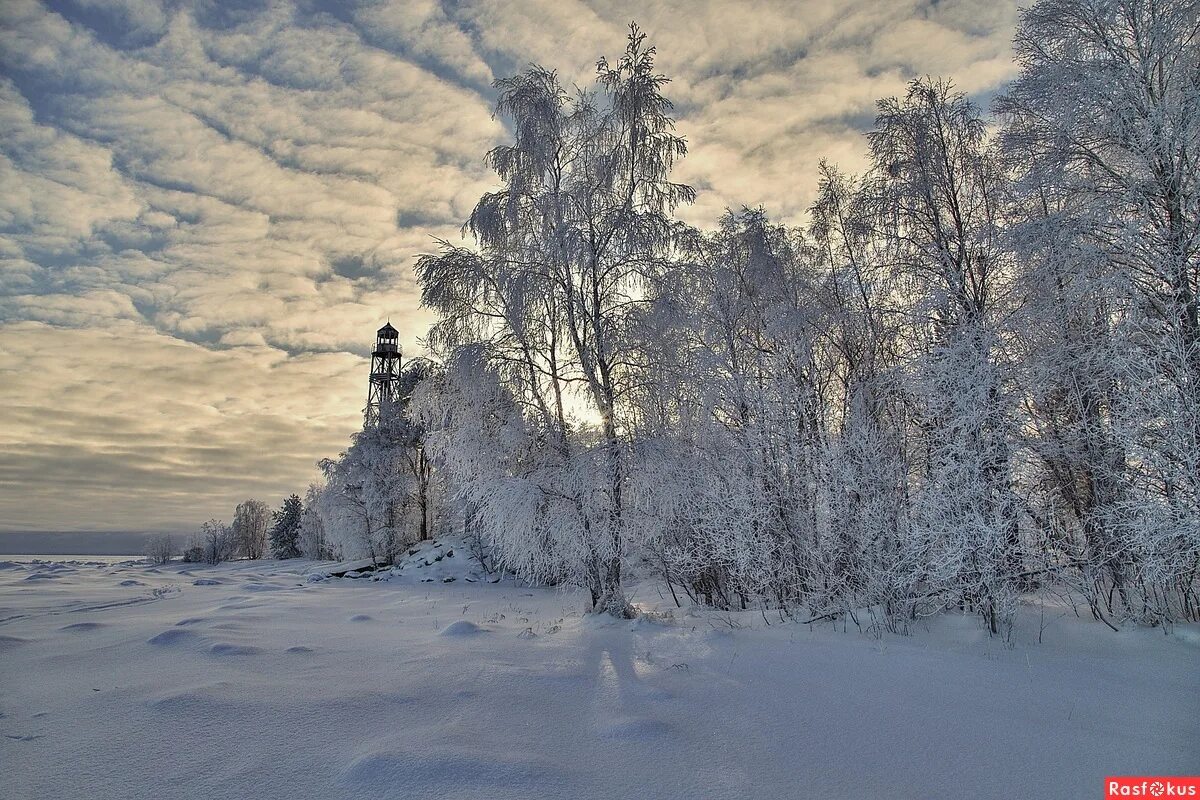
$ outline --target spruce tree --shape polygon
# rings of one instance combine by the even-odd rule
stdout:
[[[274,523],[270,532],[270,538],[273,556],[280,559],[299,557],[300,553],[297,544],[303,510],[303,505],[301,500],[297,495],[293,494],[284,501],[280,510],[273,512]]]

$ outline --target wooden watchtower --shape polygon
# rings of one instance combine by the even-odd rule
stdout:
[[[367,404],[364,414],[364,426],[378,425],[382,408],[391,408],[398,398],[400,373],[401,369],[401,349],[398,343],[398,332],[388,321],[377,332],[376,344],[373,351]]]

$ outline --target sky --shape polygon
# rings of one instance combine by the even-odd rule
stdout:
[[[636,20],[654,45],[689,153],[673,174],[701,194],[680,216],[696,225],[712,224],[726,207],[763,205],[774,218],[799,226],[814,195],[817,162],[824,157],[853,172],[862,168],[876,99],[903,92],[906,81],[922,75],[948,76],[983,105],[1015,73],[1010,46],[1018,9],[1008,0],[814,0],[744,3],[689,0],[668,3],[501,0],[494,2],[305,2],[109,0],[0,1],[0,531],[188,530],[211,516],[228,520],[237,501],[253,496],[275,505],[316,478],[318,459],[338,454],[361,423],[374,330],[390,318],[410,355],[432,319],[421,307],[411,266],[440,237],[459,241],[461,225],[480,196],[495,185],[482,156],[507,137],[503,120],[492,118],[493,82],[535,62],[558,71],[566,83],[590,84],[598,56],[620,54],[629,22]]]

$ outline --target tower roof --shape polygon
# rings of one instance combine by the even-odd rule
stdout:
[[[380,338],[397,338],[398,332],[388,321],[384,326],[379,329],[377,333]]]

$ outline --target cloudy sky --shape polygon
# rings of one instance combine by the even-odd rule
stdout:
[[[775,217],[799,224],[813,195],[816,161],[825,156],[851,170],[861,167],[875,99],[902,91],[905,81],[922,74],[947,75],[984,103],[1014,73],[1009,49],[1017,7],[1006,0],[830,0],[741,3],[695,0],[660,4],[558,0],[323,2],[79,0],[45,3],[0,1],[0,530],[186,529],[211,516],[228,518],[236,501],[255,495],[274,503],[314,479],[316,459],[337,453],[360,424],[372,332],[389,315],[412,354],[430,319],[419,307],[411,265],[436,237],[454,237],[474,202],[493,184],[481,156],[506,136],[503,122],[491,119],[492,81],[534,62],[556,69],[570,82],[588,83],[598,56],[619,54],[628,23],[635,18],[655,42],[690,152],[675,174],[702,192],[685,219],[707,224],[726,206],[764,204]]]

